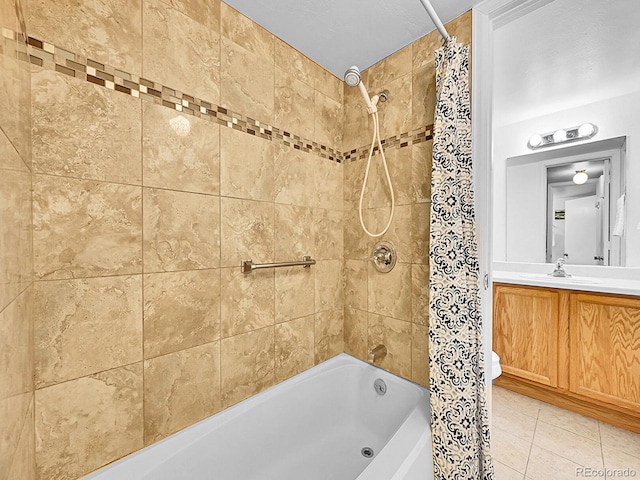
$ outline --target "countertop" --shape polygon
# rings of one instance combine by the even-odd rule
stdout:
[[[494,282],[574,290],[635,296],[640,296],[640,268],[580,266],[565,265],[565,271],[573,276],[569,278],[557,278],[546,275],[553,270],[554,266],[550,264],[530,264],[510,262],[494,262],[494,268],[492,272],[492,278]]]

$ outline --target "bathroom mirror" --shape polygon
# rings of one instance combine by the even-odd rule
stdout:
[[[633,139],[640,137],[640,81],[640,30],[635,26],[640,19],[637,0],[616,0],[615,7],[597,0],[555,0],[537,2],[534,8],[518,10],[495,29],[493,41],[492,165],[492,188],[493,260],[499,262],[547,263],[563,256],[568,264],[640,267],[640,208],[640,145]],[[536,135],[545,136],[548,132],[567,131],[586,122],[598,127],[594,137],[533,148],[529,140]],[[587,216],[601,227],[588,227],[593,234],[575,234],[572,222],[576,219],[575,208],[586,210],[588,202],[592,204]],[[617,201],[623,193],[626,204],[622,237],[613,235],[617,211]],[[577,171],[588,167],[586,187],[568,190]],[[566,242],[567,224],[572,238],[579,238],[586,252],[569,251]],[[562,168],[567,169],[563,180],[557,179]],[[589,163],[609,159],[599,165]]]
[[[506,261],[537,263],[554,263],[562,257],[567,264],[619,266],[624,265],[624,233],[615,227],[616,219],[624,215],[624,209],[618,208],[617,200],[625,190],[624,173],[626,137],[619,137],[611,139],[508,158],[506,164]]]

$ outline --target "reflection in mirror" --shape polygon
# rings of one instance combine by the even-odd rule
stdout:
[[[616,232],[614,220],[624,214],[624,209],[619,209],[617,200],[624,191],[624,161],[626,137],[620,137],[606,140],[514,157],[507,159],[507,217],[506,225],[507,261],[542,263],[554,263],[562,257],[567,264],[582,265],[624,265],[624,232]]]

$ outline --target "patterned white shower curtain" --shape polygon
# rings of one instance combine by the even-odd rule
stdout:
[[[437,94],[434,132],[430,234],[430,289],[429,332],[430,392],[434,471],[435,480],[470,480],[495,478],[489,450],[490,440],[486,402],[480,302],[478,286],[479,269],[472,175],[470,94],[469,89],[469,48],[452,39],[436,52],[436,76]]]

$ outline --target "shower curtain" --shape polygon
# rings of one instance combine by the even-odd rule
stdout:
[[[490,440],[486,401],[480,303],[478,286],[479,268],[473,189],[471,149],[471,124],[469,78],[469,48],[458,43],[452,38],[436,52],[436,79],[437,95],[434,131],[430,236],[430,280],[429,347],[431,421],[433,448],[434,480],[494,479],[494,474],[489,449]]]

